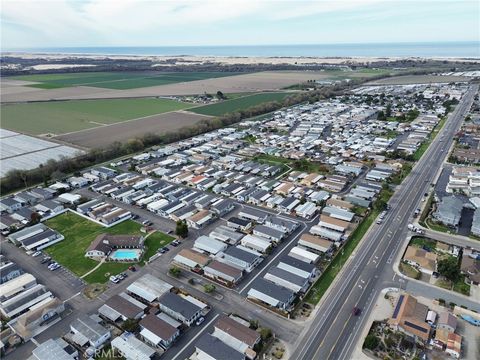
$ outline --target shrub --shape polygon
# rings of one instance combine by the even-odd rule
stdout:
[[[379,345],[380,341],[378,337],[370,334],[366,336],[363,346],[363,348],[370,350],[374,350]]]

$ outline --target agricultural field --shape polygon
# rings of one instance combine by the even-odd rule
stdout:
[[[77,99],[105,99],[162,96],[174,96],[195,95],[207,93],[214,94],[221,90],[224,94],[235,93],[248,93],[264,91],[274,91],[309,80],[321,80],[329,77],[326,72],[318,71],[267,71],[255,73],[246,73],[220,77],[195,80],[121,90],[117,89],[111,89],[96,87],[101,83],[50,89],[37,89],[27,86],[19,85],[18,80],[12,80],[8,78],[2,86],[2,103]],[[136,81],[139,79],[127,79],[125,81]],[[17,81],[17,84],[12,83]],[[227,75],[227,73],[220,74]]]
[[[236,99],[228,100],[214,104],[197,107],[189,110],[198,114],[213,116],[218,116],[239,110],[246,109],[253,106],[266,102],[275,101],[280,101],[292,93],[280,92],[276,93],[264,93],[235,98]]]
[[[78,86],[89,86],[110,89],[121,89],[121,90],[155,86],[169,84],[222,77],[235,75],[237,73],[225,72],[197,72],[167,73],[149,72],[151,73],[133,72],[86,72],[82,73],[43,74],[35,75],[25,75],[12,77],[8,79],[23,81],[34,82],[27,86],[45,89],[51,89]]]
[[[94,148],[101,147],[116,141],[125,141],[137,137],[141,137],[147,133],[155,133],[160,134],[180,129],[186,126],[190,126],[202,120],[208,119],[208,117],[192,113],[180,112],[171,112],[135,120],[122,122],[114,124],[57,136],[55,139],[82,147],[87,148]]]
[[[46,225],[59,232],[66,238],[64,240],[49,247],[45,251],[57,262],[70,270],[76,275],[80,277],[87,273],[97,266],[99,262],[85,257],[85,252],[95,238],[102,233],[116,234],[143,235],[140,231],[141,225],[133,221],[128,220],[110,228],[105,228],[97,224],[71,212],[67,212],[47,221]],[[98,269],[85,277],[86,282],[94,283],[102,283],[108,280],[107,272],[114,275],[126,270],[130,264],[126,263],[107,263],[101,265]],[[146,254],[150,256],[155,253],[158,248],[169,244],[174,238],[159,232],[155,232],[148,237],[145,241],[147,247]]]
[[[62,134],[107,125],[147,116],[188,108],[191,104],[166,99],[144,98],[142,99],[115,99],[93,100],[80,100],[45,102],[21,104],[3,104],[0,109],[3,128],[35,135],[44,134]]]

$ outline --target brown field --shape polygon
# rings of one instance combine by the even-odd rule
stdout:
[[[215,93],[219,90],[225,93],[233,93],[276,90],[312,79],[319,80],[328,78],[329,74],[318,71],[314,72],[304,71],[270,71],[202,80],[126,90],[112,90],[83,86],[72,87],[56,89],[39,89],[27,88],[34,90],[22,93],[10,93],[8,84],[3,87],[1,102],[47,101],[52,100],[81,99],[94,99],[140,97],[176,95],[189,95],[206,93]]]
[[[373,81],[368,83],[368,85],[397,85],[420,84],[438,83],[459,82],[468,81],[470,78],[461,76],[433,75],[407,75],[405,76],[400,76],[381,79]]]
[[[73,144],[85,148],[95,148],[102,147],[116,141],[126,141],[133,138],[142,136],[147,133],[163,133],[176,130],[186,126],[192,125],[203,119],[207,119],[210,117],[181,111],[176,111],[147,117],[135,120],[84,130],[62,135],[55,137],[54,139],[67,143]]]

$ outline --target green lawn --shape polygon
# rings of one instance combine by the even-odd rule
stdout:
[[[225,72],[183,72],[179,73],[141,72],[84,72],[80,73],[47,74],[29,75],[24,75],[12,77],[13,79],[38,82],[38,84],[33,84],[28,86],[47,89],[77,86],[89,86],[112,89],[129,89],[153,86],[184,82],[236,75],[239,73]]]
[[[410,243],[410,245],[413,245],[420,248],[427,248],[431,250],[429,251],[432,251],[436,249],[436,241],[422,237],[413,237]]]
[[[214,116],[219,116],[224,114],[246,109],[260,104],[265,102],[276,101],[280,101],[292,94],[285,92],[279,92],[275,93],[262,93],[236,98],[231,100],[227,100],[219,103],[202,106],[191,109],[190,111],[200,114]]]
[[[453,291],[460,293],[464,295],[470,296],[470,285],[465,283],[465,277],[466,276],[462,275],[461,276],[453,285]]]
[[[141,225],[133,221],[128,220],[110,228],[105,228],[95,223],[73,213],[67,212],[47,221],[46,225],[59,232],[64,235],[65,240],[49,247],[45,251],[56,261],[69,269],[78,276],[83,275],[98,265],[97,261],[85,257],[85,253],[87,249],[96,236],[103,233],[141,235]],[[93,283],[98,282],[102,283],[108,280],[106,273],[117,274],[126,270],[131,263],[104,263],[101,267],[84,278],[86,282]],[[159,232],[155,232],[149,236],[145,241],[146,249],[144,257],[146,259],[150,258],[156,252],[158,248],[168,245],[174,238],[166,234]]]
[[[291,160],[286,158],[267,154],[259,154],[252,159],[256,161],[263,163],[267,163],[275,165],[290,164]]]
[[[399,268],[402,273],[411,278],[416,279],[420,279],[421,275],[421,272],[416,269],[412,266],[406,263],[402,262],[399,264]]]
[[[108,281],[111,275],[116,275],[122,272],[126,271],[131,264],[129,263],[119,263],[111,262],[102,264],[99,268],[88,275],[84,279],[88,284],[100,283],[104,283]]]
[[[454,232],[454,230],[442,224],[433,222],[432,219],[428,218],[425,221],[426,226],[432,230],[441,232],[450,233]]]
[[[34,134],[54,133],[59,134],[97,127],[103,124],[112,124],[151,115],[188,108],[193,105],[167,99],[141,98],[134,99],[76,100],[1,105],[0,109],[2,122],[1,126],[11,130]]]
[[[156,253],[159,248],[166,246],[171,243],[174,239],[174,237],[168,235],[160,232],[156,232],[150,235],[149,235],[145,241],[145,245],[147,249],[144,255],[144,259],[147,260],[152,257]]]

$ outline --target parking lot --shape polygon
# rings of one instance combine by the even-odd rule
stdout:
[[[36,277],[39,283],[44,284],[49,288],[51,292],[55,294],[60,300],[65,301],[83,290],[85,286],[85,282],[81,279],[80,279],[67,269],[63,267],[61,267],[54,271],[50,271],[48,268],[48,263],[41,264],[44,255],[33,257],[26,254],[22,249],[17,247],[2,237],[1,246],[2,244],[2,254],[4,255],[10,260],[16,263],[27,272],[30,273]]]

